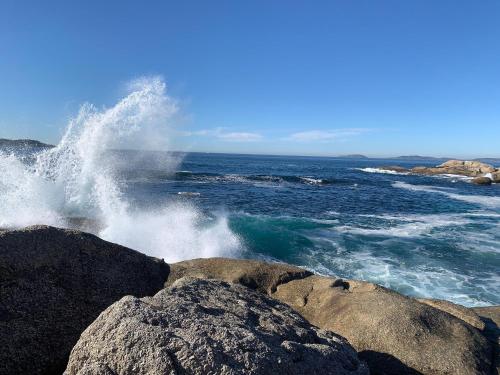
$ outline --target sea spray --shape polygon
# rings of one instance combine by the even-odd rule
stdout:
[[[182,203],[170,203],[154,210],[137,209],[123,194],[124,182],[117,178],[116,164],[108,150],[129,147],[151,148],[158,145],[158,139],[162,138],[163,144],[170,142],[168,136],[175,124],[175,116],[178,110],[176,101],[167,95],[165,83],[157,77],[134,80],[129,86],[130,92],[113,107],[100,110],[89,104],[83,105],[75,118],[70,121],[63,137],[56,147],[40,152],[33,163],[28,164],[13,154],[0,154],[0,227],[20,227],[33,224],[68,225],[68,218],[85,218],[95,220],[98,224],[98,234],[106,240],[119,243],[171,261],[203,256],[234,255],[240,247],[239,239],[230,230],[224,217],[209,219],[192,204]],[[166,173],[173,173],[180,159],[173,158]]]

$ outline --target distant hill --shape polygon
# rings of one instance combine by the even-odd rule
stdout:
[[[355,159],[368,159],[368,157],[364,155],[360,154],[350,154],[348,155],[342,155],[338,156],[338,158]]]
[[[36,140],[26,139],[19,139],[15,140],[5,139],[0,138],[0,148],[51,148],[55,146],[48,144],[46,144]]]

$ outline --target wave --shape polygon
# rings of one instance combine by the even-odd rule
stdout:
[[[401,175],[407,175],[410,173],[408,172],[398,172],[393,170],[389,170],[381,168],[372,168],[369,167],[365,168],[354,168],[357,170],[362,171],[368,173],[378,173],[382,174]]]
[[[454,192],[455,190],[451,188],[436,187],[424,185],[415,185],[403,182],[398,181],[392,184],[393,187],[407,190],[411,191],[415,191],[439,194],[444,195],[449,198],[469,203],[483,206],[491,208],[500,208],[500,197],[496,197],[481,195],[469,195],[459,194]]]
[[[277,175],[251,175],[229,174],[205,173],[195,173],[188,171],[179,171],[175,173],[175,180],[180,181],[190,181],[210,183],[214,182],[229,183],[238,183],[260,185],[284,185],[295,184],[318,185],[328,185],[334,183],[334,181],[326,179],[307,176]]]
[[[91,218],[102,226],[98,234],[103,238],[172,261],[201,256],[228,256],[237,254],[241,247],[239,239],[228,227],[227,220],[223,215],[213,218],[203,215],[194,205],[182,204],[168,204],[153,210],[139,210],[122,194],[127,182],[117,177],[124,163],[120,157],[109,157],[109,150],[136,145],[157,147],[161,138],[161,145],[169,145],[169,136],[177,110],[176,101],[166,94],[166,86],[159,77],[151,77],[133,81],[129,86],[129,94],[111,108],[100,110],[89,104],[83,105],[76,117],[69,122],[64,135],[56,147],[40,152],[32,163],[26,163],[14,154],[0,154],[0,227],[20,227],[33,224],[68,226],[68,217]],[[174,160],[163,166],[167,174],[173,174],[180,160]],[[139,157],[134,157],[135,164],[149,165]]]

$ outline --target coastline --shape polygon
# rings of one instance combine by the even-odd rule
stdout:
[[[467,308],[444,301],[414,299],[375,284],[357,280],[345,280],[316,275],[304,269],[281,263],[268,263],[259,261],[218,258],[198,259],[170,264],[76,230],[67,230],[44,226],[36,226],[20,230],[0,232],[1,274],[0,284],[7,298],[4,307],[0,342],[9,349],[5,353],[21,352],[25,354],[3,359],[3,373],[29,366],[31,373],[41,373],[51,366],[61,367],[68,359],[69,352],[82,334],[88,344],[96,342],[86,326],[110,322],[92,323],[102,311],[117,308],[120,298],[131,294],[139,297],[161,293],[170,295],[183,283],[197,283],[192,279],[209,281],[208,288],[217,294],[221,288],[237,289],[236,293],[258,293],[272,299],[261,303],[280,303],[290,307],[312,325],[345,337],[358,353],[357,371],[364,374],[362,363],[366,362],[372,373],[466,373],[490,374],[497,365],[498,347],[498,322],[499,306],[478,309]],[[66,337],[65,348],[58,354],[44,352],[37,343],[47,341],[62,346],[61,337]],[[45,327],[39,327],[33,317],[33,303],[37,304],[36,312],[44,317]],[[191,297],[198,301],[194,306],[204,306],[207,296],[197,295],[196,288]],[[74,369],[76,360],[93,354],[78,354],[79,349],[69,357]],[[55,324],[64,316],[70,326]],[[76,316],[67,309],[76,307],[79,312]],[[27,347],[18,347],[27,340],[33,342]],[[212,284],[211,280],[220,280],[228,284]],[[184,310],[181,302],[176,308],[181,314]],[[16,329],[14,336],[8,335],[14,325]],[[82,291],[90,287],[94,289],[92,293]],[[82,284],[85,280],[92,280],[92,284]],[[237,284],[245,287],[241,289],[231,286]],[[30,277],[31,273],[36,273],[37,279]],[[247,304],[244,310],[255,308]],[[80,324],[70,323],[77,318]],[[41,359],[33,363],[38,354]]]

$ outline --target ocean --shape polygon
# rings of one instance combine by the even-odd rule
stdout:
[[[377,167],[397,164],[406,167],[418,165],[434,165],[437,161],[407,160],[347,159],[321,157],[269,156],[141,151],[112,151],[132,137],[136,142],[142,129],[150,136],[157,115],[168,117],[172,109],[161,83],[154,82],[139,88],[110,109],[99,110],[84,105],[77,117],[70,122],[60,143],[55,148],[6,150],[0,151],[0,228],[17,228],[35,224],[77,227],[93,232],[102,238],[172,262],[199,257],[223,256],[287,262],[321,274],[372,281],[410,296],[444,299],[467,306],[500,305],[500,185],[476,186],[466,179],[455,176],[419,176],[383,171]]]

